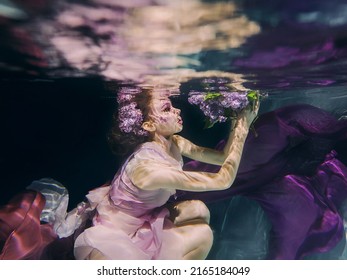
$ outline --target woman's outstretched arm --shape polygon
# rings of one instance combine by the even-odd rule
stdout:
[[[217,150],[205,147],[199,146],[193,143],[187,139],[179,135],[174,135],[173,138],[173,142],[176,144],[180,151],[182,155],[191,159],[206,163],[217,165],[222,165],[225,160],[226,156],[226,153],[222,150]]]
[[[174,135],[172,139],[179,149],[182,155],[195,160],[202,162],[221,166],[223,164],[230,153],[231,147],[234,143],[235,133],[238,134],[238,130],[243,128],[239,126],[245,125],[248,130],[248,128],[257,114],[259,109],[259,103],[257,103],[255,109],[252,111],[245,112],[239,117],[239,120],[232,122],[229,136],[225,146],[224,146],[223,150],[217,150],[196,145],[187,139],[183,137],[178,135]],[[238,121],[243,118],[246,118],[246,121],[242,124]]]

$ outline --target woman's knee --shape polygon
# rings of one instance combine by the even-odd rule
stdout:
[[[214,237],[213,232],[211,228],[208,224],[202,224],[201,227],[200,231],[201,231],[202,240],[201,242],[203,247],[205,247],[205,249],[209,251],[211,249],[213,242]]]
[[[180,202],[174,206],[174,213],[175,211],[174,219],[174,223],[177,225],[183,223],[206,223],[208,224],[210,220],[210,214],[209,210],[205,204],[201,201],[197,200],[190,200],[188,201]]]
[[[102,254],[99,250],[95,249],[93,249],[87,258],[87,260],[107,260],[106,256]]]
[[[198,200],[192,200],[191,203],[195,206],[193,207],[197,210],[199,217],[200,217],[204,220],[205,220],[208,225],[210,221],[210,212],[206,205],[202,201]]]
[[[100,252],[99,250],[89,246],[84,246],[82,247],[78,247],[74,249],[74,255],[77,260],[105,260],[107,259],[105,255]]]
[[[208,255],[212,246],[213,242],[213,233],[209,225],[207,224],[202,224],[194,226],[194,230],[191,232],[192,236],[191,243],[188,247],[187,253],[184,255],[183,259],[205,259]]]

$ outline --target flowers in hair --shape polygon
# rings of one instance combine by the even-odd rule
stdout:
[[[118,92],[117,101],[119,103],[118,114],[118,121],[120,130],[125,133],[132,133],[139,136],[147,136],[148,132],[142,128],[143,119],[143,115],[141,111],[137,106],[136,102],[134,102],[134,98],[137,94],[141,94],[141,90],[136,88],[130,88],[124,87]]]

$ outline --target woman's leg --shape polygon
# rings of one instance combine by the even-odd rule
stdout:
[[[202,223],[209,224],[210,220],[210,213],[208,209],[205,204],[201,201],[197,200],[189,200],[171,204],[168,208],[171,214],[170,218],[176,226],[181,226],[185,224]]]
[[[164,230],[168,233],[168,238],[164,240],[163,251],[167,250],[170,251],[171,244],[180,248],[177,258],[184,259],[205,259],[207,256],[213,244],[213,233],[209,225],[210,214],[208,209],[203,202],[196,200],[190,200],[173,204],[169,207],[171,214],[171,219],[176,227]],[[171,258],[169,253],[164,252],[165,256],[167,253],[167,258]]]
[[[86,260],[107,260],[107,258],[98,250],[94,248],[95,249],[92,249],[91,253],[87,256]]]

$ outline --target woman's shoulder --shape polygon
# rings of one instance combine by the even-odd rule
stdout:
[[[178,160],[167,154],[161,146],[154,142],[148,142],[141,144],[133,154],[128,160],[125,167],[128,172],[139,166],[147,165],[148,164],[152,165],[169,166],[173,166],[182,167],[182,162]]]
[[[125,169],[129,175],[130,173],[131,175],[131,171],[138,166],[144,164],[153,164],[165,161],[165,156],[158,146],[154,143],[150,142],[146,142],[140,145],[139,145],[135,151],[128,159],[125,163]]]
[[[153,159],[164,159],[166,158],[165,153],[161,147],[157,144],[154,142],[145,142],[138,146],[138,147],[134,153],[133,156],[133,158],[138,157],[136,158]]]

